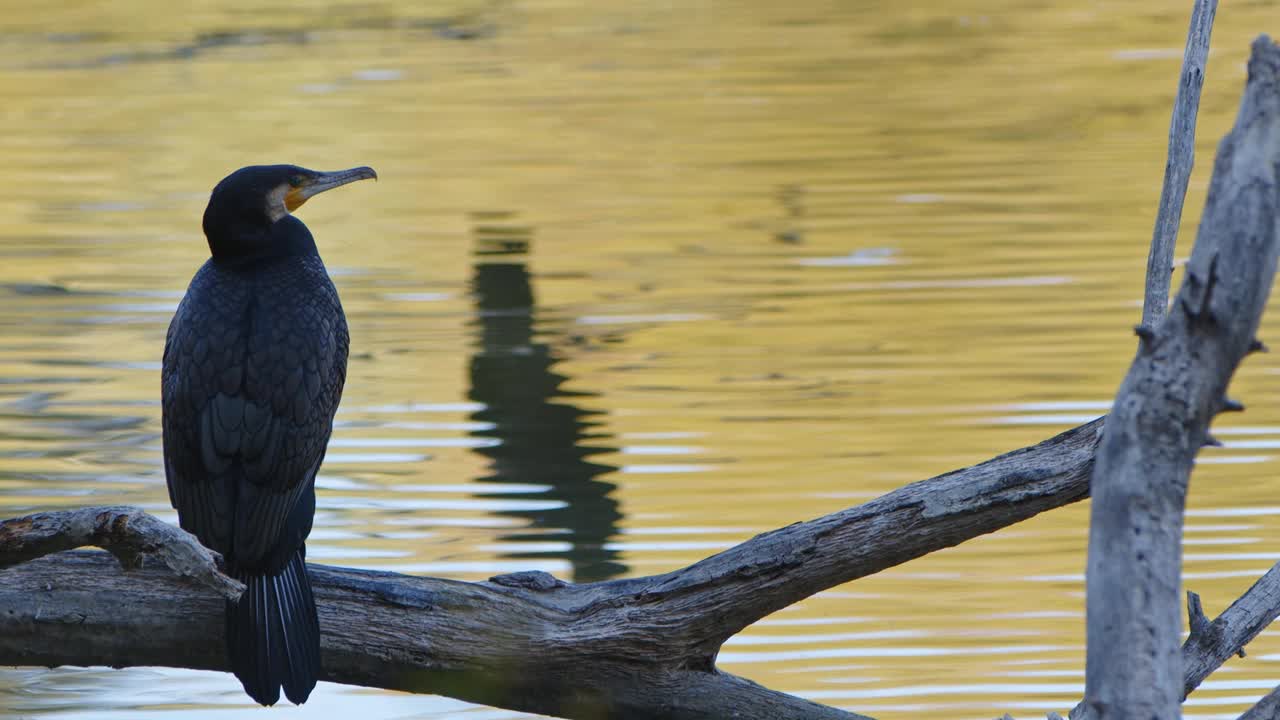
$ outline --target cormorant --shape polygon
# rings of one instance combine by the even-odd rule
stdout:
[[[290,214],[311,196],[354,181],[377,177],[370,167],[323,173],[289,165],[247,166],[227,176],[213,189],[202,223],[212,257],[197,271],[169,326],[163,359],[162,398],[164,461],[170,498],[182,527],[224,557],[228,573],[245,583],[247,589],[238,601],[227,601],[225,615],[228,662],[247,693],[263,706],[278,702],[281,686],[289,700],[301,705],[315,686],[320,668],[318,618],[305,566],[305,541],[311,529],[315,507],[314,480],[322,461],[345,380],[349,335],[340,301],[307,227]]]

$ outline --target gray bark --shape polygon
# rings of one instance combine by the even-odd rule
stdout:
[[[175,574],[202,584],[228,599],[237,599],[244,590],[244,584],[220,572],[216,564],[218,554],[200,545],[186,532],[130,507],[113,506],[84,508],[17,518],[0,523],[0,570],[49,554],[86,546],[100,547],[109,551],[127,568],[140,567],[147,558],[160,562]]]
[[[1168,152],[1163,184],[1148,261],[1146,286],[1142,322],[1145,327],[1155,328],[1164,320],[1169,295],[1172,264],[1185,195],[1194,163],[1195,127],[1213,23],[1216,14],[1217,0],[1195,0],[1169,132]]]
[[[848,720],[863,717],[795,698],[710,669],[681,667],[675,657],[682,645],[678,627],[668,634],[626,622],[635,605],[611,605],[609,595],[551,581],[548,575],[524,576],[528,583],[467,583],[313,565],[309,568],[319,610],[323,643],[323,680],[399,690],[442,694],[465,700],[569,718],[714,718],[736,713],[743,717]],[[42,558],[2,572],[0,663],[28,665],[160,665],[226,671],[221,596],[175,578],[167,569],[146,568],[125,572],[106,553],[78,551]]]
[[[476,702],[569,717],[723,717],[730,709],[747,717],[808,718],[859,718],[770,690],[714,670],[714,652],[705,654],[706,638],[721,636],[814,587],[844,582],[1084,497],[1101,419],[1044,442],[974,466],[905,487],[862,506],[769,533],[687,568],[662,576],[571,586],[539,572],[500,576],[487,583],[465,583],[311,565],[324,635],[325,680],[446,695]],[[184,532],[134,509],[116,507],[62,511],[0,522],[0,580],[0,665],[158,665],[225,671],[220,598],[236,594],[221,583],[213,557]],[[1194,631],[1184,647],[1187,692],[1280,614],[1280,569],[1274,569],[1203,631]],[[32,558],[81,544],[111,547],[127,562],[124,570],[103,553],[60,553],[32,563]],[[768,586],[784,598],[762,598],[754,588]],[[802,572],[808,556],[818,563],[816,572]],[[901,532],[882,531],[885,521]],[[171,557],[197,559],[173,564]]]
[[[753,621],[817,592],[994,530],[1084,497],[1101,419],[981,464],[904,487],[860,506],[769,532],[691,566],[663,575],[580,585],[567,584],[542,573],[522,573],[471,583],[309,565],[321,621],[324,678],[330,681],[444,695],[507,708],[573,718],[710,718],[714,717],[827,718],[861,717],[768,690],[714,668],[720,643]],[[104,553],[73,552],[51,555],[0,570],[0,665],[153,665],[225,670],[222,630],[222,593],[157,566],[124,571]],[[0,565],[19,537],[35,526],[46,535],[63,520],[123,513],[125,526],[144,527],[142,512],[102,507],[0,522]],[[194,543],[187,534],[169,527],[152,545]]]
[[[1256,704],[1246,712],[1240,716],[1239,720],[1275,720],[1275,718],[1280,717],[1280,687],[1277,687],[1265,696]]]
[[[1241,654],[1243,648],[1280,616],[1280,563],[1277,563],[1237,600],[1212,622],[1208,622],[1200,608],[1199,598],[1193,593],[1188,593],[1188,613],[1190,620],[1190,635],[1181,648],[1184,677],[1183,697],[1188,695],[1198,687],[1203,680],[1234,655]]]
[[[1187,601],[1190,633],[1181,650],[1183,674],[1183,698],[1190,694],[1211,674],[1234,655],[1244,656],[1243,648],[1280,616],[1280,563],[1277,563],[1226,610],[1211,622],[1204,615],[1198,595],[1187,592]],[[1070,720],[1078,720],[1085,717],[1086,708],[1082,701],[1069,714]]]
[[[1197,450],[1209,440],[1208,424],[1218,412],[1240,408],[1223,394],[1236,366],[1255,345],[1255,333],[1276,271],[1278,227],[1276,171],[1280,158],[1280,51],[1265,36],[1254,42],[1248,81],[1235,127],[1221,142],[1196,243],[1173,311],[1158,328],[1140,328],[1140,349],[1117,395],[1098,454],[1093,476],[1087,595],[1088,635],[1085,710],[1087,718],[1179,718],[1183,674],[1178,640],[1182,521],[1189,475]]]

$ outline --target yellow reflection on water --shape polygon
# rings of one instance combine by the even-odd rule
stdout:
[[[1183,3],[690,3],[268,3],[244,0],[199,8],[138,0],[103,4],[52,1],[0,16],[0,86],[5,124],[0,192],[0,508],[5,514],[90,503],[136,502],[170,517],[159,464],[158,365],[167,319],[205,251],[198,220],[211,185],[240,164],[286,161],[323,169],[372,164],[381,178],[311,202],[302,211],[341,290],[354,335],[348,385],[321,491],[312,555],[327,562],[472,578],[533,567],[580,578],[667,571],[773,527],[838,510],[901,485],[1031,443],[1104,412],[1134,348],[1132,336],[1188,9]],[[1083,582],[1087,508],[1075,506],[821,595],[755,626],[724,648],[722,667],[783,690],[884,718],[1031,716],[1069,708],[1083,686]],[[1272,562],[1280,492],[1273,480],[1280,430],[1273,358],[1250,358],[1234,390],[1251,408],[1196,471],[1188,523],[1187,582],[1216,613]],[[111,718],[170,712],[179,699],[231,718],[251,711],[225,676],[141,671],[0,673],[0,709],[23,715]],[[1200,119],[1199,158],[1183,230],[1184,254],[1198,218],[1213,147],[1235,114],[1249,39],[1275,17],[1263,3],[1220,9]],[[1279,649],[1265,636],[1188,704],[1188,717],[1233,716],[1275,683]],[[333,688],[300,712],[324,718],[357,701],[367,718],[481,713],[429,699]],[[535,308],[521,316],[485,305],[515,285],[526,286]]]

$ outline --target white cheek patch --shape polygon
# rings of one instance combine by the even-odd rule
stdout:
[[[287,194],[291,188],[288,184],[282,184],[270,192],[266,198],[266,212],[270,219],[273,223],[285,216],[289,214],[285,201]]]

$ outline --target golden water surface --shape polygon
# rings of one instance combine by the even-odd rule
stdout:
[[[288,162],[324,169],[372,164],[382,178],[315,199],[302,210],[344,298],[354,341],[347,388],[325,468],[310,555],[315,561],[466,579],[531,568],[582,581],[669,571],[773,527],[839,510],[892,489],[1044,438],[1104,412],[1128,362],[1190,2],[869,1],[865,2],[349,2],[232,0],[220,3],[49,1],[5,4],[0,35],[0,516],[90,504],[136,503],[172,521],[160,466],[158,372],[166,323],[206,250],[198,222],[211,186],[241,164]],[[758,624],[724,646],[720,666],[769,686],[882,718],[1033,716],[1069,709],[1084,686],[1083,585],[1088,508],[1082,503],[814,597]],[[1215,615],[1280,556],[1280,357],[1250,357],[1234,386],[1251,411],[1218,424],[1227,447],[1204,453],[1194,478],[1186,538],[1186,581]],[[229,675],[161,669],[0,670],[0,716],[27,718],[263,718]],[[1280,25],[1273,2],[1227,2],[1218,14],[1180,255],[1190,247],[1216,142],[1235,116],[1250,38]],[[508,718],[520,715],[438,698],[323,684],[294,718]],[[1188,718],[1234,717],[1280,680],[1280,639],[1264,635],[1188,700]],[[1280,339],[1275,312],[1261,336]]]

